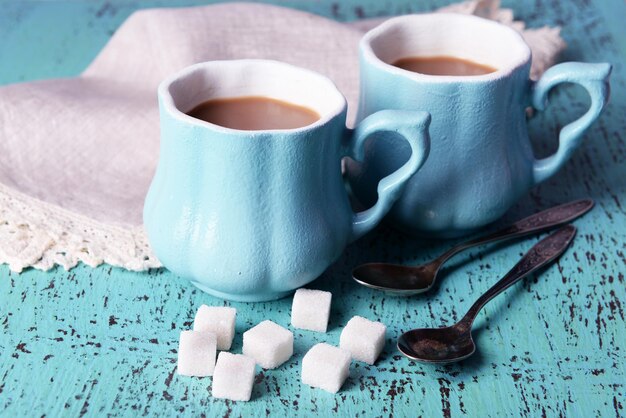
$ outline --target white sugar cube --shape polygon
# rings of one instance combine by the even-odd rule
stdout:
[[[326,332],[330,313],[332,293],[324,291],[305,289],[298,289],[294,294],[291,317],[291,323],[294,327],[313,331]]]
[[[235,332],[235,325],[236,309],[229,307],[221,307],[202,305],[198,310],[195,317],[193,329],[197,331],[212,332],[216,334],[217,338],[217,350],[230,350]]]
[[[188,376],[212,376],[214,371],[216,358],[216,338],[215,334],[207,332],[189,331],[181,331],[178,352],[178,366],[177,370],[178,374]]]
[[[293,333],[277,324],[269,320],[265,320],[243,334],[243,354],[255,359],[256,363],[265,369],[273,369],[279,366],[288,360],[293,355]]]
[[[375,322],[359,316],[354,316],[347,324],[340,334],[340,348],[350,352],[353,359],[373,365],[376,360],[382,351],[385,343],[385,338],[386,326],[380,322]]]
[[[313,387],[317,387],[332,393],[338,392],[349,374],[349,369],[351,357],[349,352],[340,348],[324,343],[319,343],[311,348],[304,357],[302,361],[302,382]]]
[[[255,376],[255,360],[245,355],[220,352],[215,369],[212,385],[212,396],[216,398],[230,399],[236,401],[246,401],[250,400]]]

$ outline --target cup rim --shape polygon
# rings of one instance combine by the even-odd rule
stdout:
[[[524,40],[521,34],[512,28],[495,21],[471,15],[456,13],[431,13],[404,15],[389,19],[367,32],[360,41],[360,48],[363,58],[367,59],[370,63],[386,71],[419,81],[479,83],[487,82],[507,77],[520,68],[530,62],[532,55],[531,49]],[[416,20],[429,19],[433,17],[463,21],[471,21],[507,32],[517,40],[524,51],[518,58],[514,59],[507,65],[500,68],[493,72],[481,75],[460,76],[456,75],[432,75],[419,73],[399,68],[380,59],[373,50],[371,44],[373,40],[385,35],[387,31],[394,27],[415,23]]]
[[[347,107],[347,102],[344,96],[331,79],[315,71],[280,61],[265,59],[237,59],[233,60],[214,60],[197,63],[184,68],[164,79],[158,86],[158,96],[161,104],[168,114],[178,120],[187,124],[208,128],[221,133],[254,136],[285,133],[300,133],[314,130],[328,123],[342,113]],[[174,102],[173,96],[171,92],[172,84],[177,81],[185,78],[196,72],[213,67],[230,65],[239,66],[247,65],[254,66],[258,65],[273,67],[291,72],[299,72],[316,79],[337,97],[339,104],[323,114],[316,122],[297,128],[254,130],[243,130],[225,127],[190,116],[179,109]],[[282,99],[277,99],[282,101],[289,102]]]

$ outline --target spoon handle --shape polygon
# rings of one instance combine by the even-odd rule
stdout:
[[[439,262],[444,262],[459,252],[475,246],[492,242],[524,236],[555,227],[561,224],[568,223],[589,211],[594,205],[593,199],[582,199],[550,208],[520,220],[508,226],[493,233],[455,246],[438,258]]]
[[[570,244],[576,233],[576,228],[571,225],[566,225],[534,245],[510,271],[499,281],[480,297],[472,306],[462,320],[463,326],[471,327],[471,325],[476,316],[485,304],[518,281],[538,269],[548,264],[560,256]]]

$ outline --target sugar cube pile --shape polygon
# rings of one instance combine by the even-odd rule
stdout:
[[[257,364],[265,369],[275,369],[289,360],[294,353],[294,333],[271,320],[265,320],[243,333],[243,354],[234,354],[224,351],[231,348],[235,333],[236,308],[201,305],[194,317],[193,330],[181,331],[178,354],[178,373],[187,376],[213,376],[212,397],[247,402],[251,397],[255,376],[255,368]],[[340,335],[339,347],[324,343],[315,344],[302,358],[301,379],[304,384],[337,394],[349,375],[351,359],[373,365],[382,351],[385,343],[386,326],[380,322],[373,321],[355,315],[347,323]],[[296,328],[321,332],[327,332],[332,296],[330,292],[308,289],[298,289],[292,298],[291,325]],[[218,350],[222,350],[216,358],[216,355]]]
[[[216,338],[215,334],[207,332],[191,331],[181,331],[178,352],[178,364],[177,371],[180,375],[205,377],[203,376],[212,376],[214,371],[216,359]]]
[[[383,349],[385,341],[386,326],[380,322],[371,321],[365,318],[358,316],[354,316],[347,324],[341,333],[339,347],[350,352],[353,359],[373,365]]]
[[[350,352],[334,346],[324,343],[320,343],[315,345],[307,352],[302,361],[302,382],[313,387],[317,387],[332,393],[338,392],[349,374],[349,368],[351,360]]]
[[[214,372],[212,387],[212,396],[216,398],[230,399],[236,401],[250,401],[255,375],[255,360],[245,355],[220,352]]]
[[[217,350],[230,350],[235,332],[235,327],[236,309],[229,307],[221,307],[201,305],[195,316],[193,327],[194,331],[210,332],[215,333],[217,340]]]
[[[253,358],[259,365],[265,369],[273,369],[279,366],[291,358],[293,351],[293,333],[279,325],[269,320],[265,320],[260,323],[243,334],[243,354]]]
[[[322,332],[326,332],[330,313],[332,293],[318,290],[304,289],[298,289],[294,295],[292,306],[291,319],[292,326],[302,329]]]

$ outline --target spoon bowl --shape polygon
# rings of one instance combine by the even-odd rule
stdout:
[[[417,329],[406,332],[399,339],[397,345],[399,350],[406,356],[411,359],[429,363],[437,363],[444,364],[459,361],[469,357],[475,352],[476,346],[469,331],[460,331],[457,326],[432,329]]]
[[[392,294],[409,296],[409,295],[422,293],[428,291],[435,283],[434,277],[436,274],[439,266],[434,263],[429,263],[421,266],[413,267],[394,264],[378,263],[368,263],[359,266],[352,271],[353,279],[358,283],[364,286],[383,291]]]

